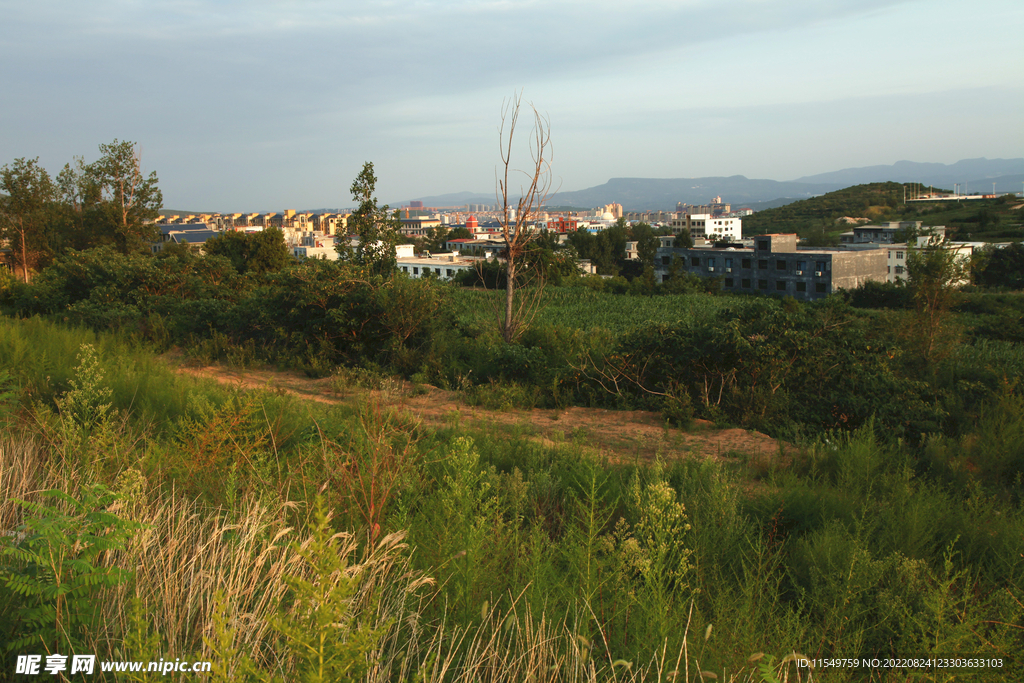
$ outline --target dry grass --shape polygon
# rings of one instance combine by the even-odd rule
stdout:
[[[370,678],[375,683],[391,680],[421,680],[427,683],[518,683],[524,681],[535,683],[638,683],[652,681],[671,683],[695,683],[720,680],[732,683],[751,683],[764,680],[754,665],[763,655],[754,655],[741,670],[729,674],[702,671],[699,657],[689,650],[689,620],[685,626],[684,642],[678,651],[670,652],[666,644],[643,663],[612,660],[599,654],[606,650],[578,633],[569,621],[557,623],[531,613],[529,608],[520,611],[515,604],[505,613],[484,606],[481,623],[472,629],[446,628],[444,624],[435,629],[424,646],[413,643],[402,652],[403,666],[387,675]],[[794,653],[769,669],[776,680],[813,683],[813,671],[795,666],[798,659],[807,659]]]
[[[95,652],[132,660],[208,660],[225,672],[232,672],[236,665],[217,652],[216,624],[219,610],[230,631],[230,653],[252,659],[263,670],[294,680],[296,664],[272,631],[269,620],[288,604],[285,576],[337,581],[339,577],[315,577],[298,552],[310,544],[307,511],[295,503],[270,505],[256,498],[240,501],[233,512],[209,509],[175,495],[150,498],[139,473],[131,471],[116,484],[123,495],[116,512],[146,525],[110,563],[135,572],[132,580],[102,593],[104,621],[91,638]],[[336,534],[338,552],[346,561],[346,575],[359,576],[359,589],[349,608],[387,631],[373,652],[367,683],[401,680],[504,683],[525,681],[581,683],[658,681],[761,680],[753,667],[713,679],[700,669],[699,653],[689,651],[686,637],[679,652],[658,651],[646,662],[611,661],[605,644],[592,642],[580,633],[589,621],[584,614],[571,621],[554,621],[514,602],[503,611],[484,604],[479,622],[471,626],[424,622],[420,613],[425,600],[437,599],[433,582],[412,570],[403,533],[387,535],[371,548],[362,547],[354,534]],[[34,440],[8,438],[0,442],[0,517],[8,529],[18,524],[19,507],[12,499],[24,498],[45,487],[59,488],[75,480],[47,467],[46,449]],[[138,643],[149,641],[153,651],[139,651]]]
[[[22,523],[21,506],[15,501],[29,499],[46,484],[47,474],[44,464],[45,456],[44,449],[38,441],[9,434],[0,438],[0,532],[16,528]]]
[[[135,569],[135,580],[104,596],[107,630],[99,640],[100,651],[118,652],[130,659],[203,659],[232,672],[236,662],[225,661],[212,648],[218,608],[225,612],[234,651],[255,660],[264,670],[280,672],[288,681],[295,665],[270,631],[269,618],[278,612],[288,589],[283,579],[287,574],[313,580],[295,547],[305,547],[311,539],[286,521],[302,512],[292,503],[272,509],[255,500],[245,501],[233,522],[179,499],[169,498],[135,511],[147,527],[116,560],[120,566]],[[364,679],[369,683],[399,680],[508,683],[525,681],[574,683],[712,680],[702,675],[698,659],[685,650],[655,652],[647,663],[612,661],[602,654],[606,648],[581,636],[571,622],[554,622],[515,603],[504,612],[484,605],[480,622],[469,628],[421,621],[419,603],[432,597],[432,582],[411,569],[403,533],[387,535],[371,550],[362,549],[352,534],[338,534],[338,553],[348,560],[348,574],[360,577],[360,588],[350,607],[377,625],[390,625],[372,657],[377,663]],[[139,600],[147,623],[162,643],[159,652],[125,652],[122,639],[131,629],[132,600]],[[746,670],[724,680],[754,681],[754,670]],[[221,605],[213,598],[222,594]]]
[[[203,638],[212,634],[215,593],[221,592],[235,621],[236,644],[241,647],[259,648],[267,633],[266,618],[275,612],[285,591],[281,576],[290,571],[296,557],[287,547],[294,530],[284,523],[285,509],[271,509],[256,500],[244,501],[231,521],[222,514],[213,514],[190,502],[174,496],[142,507],[136,519],[146,525],[116,561],[120,566],[135,571],[134,580],[106,597],[108,639],[129,632],[133,600],[137,600],[153,632],[159,635],[162,647],[159,656],[168,659],[205,656],[209,654]]]
[[[338,583],[340,576],[317,576],[300,552],[311,545],[310,511],[296,502],[269,502],[254,496],[236,502],[231,510],[212,508],[173,493],[157,494],[134,468],[123,470],[113,487],[121,497],[109,510],[143,525],[123,550],[108,555],[106,562],[132,572],[132,579],[101,593],[103,620],[88,637],[90,648],[103,658],[148,661],[177,659],[212,661],[227,680],[254,680],[237,665],[245,657],[265,673],[296,681],[298,662],[271,625],[272,617],[292,608],[286,577]],[[713,680],[701,672],[699,651],[691,654],[686,636],[679,652],[655,651],[645,663],[612,660],[607,643],[590,642],[587,610],[567,620],[553,621],[514,600],[505,609],[483,605],[479,622],[456,626],[454,621],[426,622],[422,616],[426,602],[443,599],[431,580],[413,570],[403,533],[393,533],[368,546],[356,540],[368,536],[363,532],[335,534],[336,550],[345,561],[345,576],[358,577],[358,590],[347,608],[359,617],[351,623],[371,623],[385,633],[368,657],[373,665],[363,680],[373,683],[395,680],[474,682],[564,681],[571,683]],[[13,529],[21,523],[21,508],[15,501],[52,487],[74,494],[80,481],[95,477],[84,453],[70,454],[59,441],[8,435],[0,440],[0,529]],[[761,680],[750,666],[718,680],[750,681]]]

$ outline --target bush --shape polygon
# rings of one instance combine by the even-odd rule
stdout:
[[[914,308],[913,292],[901,282],[884,282],[868,281],[855,289],[845,291],[844,296],[851,305],[857,308],[873,308],[910,309]]]
[[[101,591],[127,581],[131,573],[107,563],[111,554],[124,547],[131,534],[141,526],[109,511],[117,497],[100,485],[82,488],[78,498],[58,490],[43,491],[39,502],[17,501],[25,510],[24,522],[9,535],[0,535],[0,581],[3,587],[3,602],[9,609],[0,625],[6,652],[37,651],[68,654],[83,651],[85,633],[95,628],[102,608]]]

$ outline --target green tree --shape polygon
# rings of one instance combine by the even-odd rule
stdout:
[[[212,238],[205,244],[205,250],[208,255],[226,257],[240,274],[252,273],[259,274],[278,271],[295,262],[285,241],[283,232],[276,228],[269,228],[262,231],[253,233],[227,232]]]
[[[7,239],[11,247],[15,265],[20,266],[24,281],[28,282],[30,268],[37,268],[41,260],[51,253],[48,231],[48,212],[55,196],[55,187],[47,171],[38,164],[38,159],[17,158],[12,165],[5,165],[0,172],[0,186],[7,195],[0,198],[0,237]]]
[[[619,219],[615,224],[595,235],[583,230],[570,233],[568,240],[580,258],[590,260],[601,275],[617,275],[622,268],[625,257],[625,248],[629,230],[624,219]]]
[[[647,223],[640,223],[632,226],[632,235],[637,244],[637,250],[639,262],[644,269],[653,268],[660,242],[656,236],[652,226]]]
[[[457,239],[473,239],[473,233],[463,226],[458,226],[451,229],[447,234],[446,241]]]
[[[628,230],[624,220],[620,219],[611,227],[597,234],[597,257],[595,262],[599,273],[604,274],[615,275],[619,273],[625,260],[625,252]]]
[[[73,164],[67,164],[56,177],[57,197],[57,214],[54,219],[56,230],[56,250],[61,253],[70,249],[81,250],[113,243],[112,226],[106,225],[102,210],[102,190],[95,179],[89,172],[87,166],[82,158],[76,157]]]
[[[969,259],[946,240],[932,237],[918,240],[919,247],[908,250],[907,261],[907,279],[916,307],[916,320],[910,331],[922,358],[926,363],[932,363],[948,355],[958,341],[958,334],[950,318],[950,312],[960,286],[969,282]]]
[[[583,259],[594,260],[596,240],[594,235],[585,230],[576,230],[578,231],[568,233],[567,240],[570,247],[574,249],[579,258]]]
[[[445,226],[437,226],[428,230],[426,235],[414,240],[419,249],[431,252],[438,252],[444,250],[444,245],[447,240],[448,230]]]
[[[979,284],[989,287],[1006,287],[1014,289],[1024,289],[1024,246],[1019,243],[1013,243],[1004,248],[998,248],[988,247],[982,251],[975,254],[977,267],[976,278]]]
[[[557,286],[563,285],[566,279],[578,277],[581,273],[576,254],[571,245],[567,248],[558,248],[557,237],[551,233],[540,236],[525,253],[524,262],[529,269],[539,273],[544,282]]]
[[[349,226],[354,228],[359,237],[359,243],[355,255],[357,263],[369,268],[375,273],[386,275],[394,272],[396,265],[395,245],[397,244],[401,226],[396,212],[390,215],[388,206],[378,207],[377,200],[374,194],[377,180],[372,162],[365,162],[362,170],[352,184],[350,190],[354,199],[360,203],[358,208],[349,219]]]
[[[993,208],[989,207],[985,207],[978,212],[977,217],[978,229],[982,232],[988,231],[999,226],[1001,219],[1000,214]]]
[[[828,219],[823,219],[814,226],[807,229],[804,239],[807,246],[818,247],[831,247],[836,246],[839,242],[839,237],[837,233],[833,232],[836,226],[832,220]]]
[[[185,242],[174,242],[172,241],[165,244],[157,255],[157,259],[163,259],[174,258],[186,260],[191,260],[195,258],[198,248]]]
[[[685,229],[676,235],[673,245],[674,248],[691,248],[695,245],[690,231]]]
[[[117,248],[124,254],[148,249],[148,244],[156,240],[157,232],[154,222],[162,205],[162,195],[158,187],[158,179],[154,171],[147,176],[142,173],[141,156],[136,143],[114,139],[112,143],[98,145],[102,156],[99,160],[87,166],[86,171],[94,192],[98,188],[102,204],[102,211],[111,228]]]

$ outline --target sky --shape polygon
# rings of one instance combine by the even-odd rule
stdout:
[[[855,0],[492,0],[409,1],[287,0],[0,0],[0,164],[35,156],[53,175],[74,158],[98,159],[98,145],[117,139],[137,142],[145,172],[156,171],[167,209],[228,212],[352,207],[349,187],[366,161],[374,162],[379,200],[395,205],[419,197],[464,191],[494,193],[502,104],[518,92],[550,122],[553,183],[563,191],[586,189],[616,177],[670,178],[737,175],[782,180],[846,168],[909,161],[951,163],[967,158],[1024,157],[1024,4],[1019,0],[925,1]],[[516,145],[513,162],[530,165],[527,149]],[[525,142],[529,127],[521,124],[517,142]]]

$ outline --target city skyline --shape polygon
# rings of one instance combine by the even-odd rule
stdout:
[[[167,208],[226,212],[349,206],[349,186],[366,160],[374,162],[381,201],[493,189],[502,101],[518,90],[551,120],[554,183],[564,192],[594,187],[613,177],[669,178],[742,175],[782,181],[845,168],[909,161],[949,163],[968,158],[1024,157],[1020,116],[1024,109],[1024,7],[1005,0],[980,0],[968,12],[949,2],[688,2],[609,3],[460,1],[440,3],[257,2],[21,3],[4,0],[0,115],[5,141],[1,164],[36,155],[52,175],[77,155],[94,161],[98,145],[116,138],[138,142],[145,171],[156,170]]]

